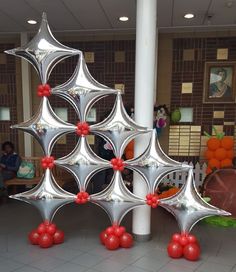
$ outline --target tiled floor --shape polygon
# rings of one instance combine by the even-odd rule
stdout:
[[[84,206],[77,206],[73,204],[65,207],[59,211],[55,218],[56,224],[66,232],[66,240],[64,244],[53,247],[49,249],[41,249],[36,246],[29,245],[27,241],[27,233],[38,225],[41,219],[37,211],[29,205],[11,200],[8,203],[0,205],[0,272],[8,272],[12,271],[21,272],[38,272],[42,271],[63,272],[143,272],[147,271],[170,272],[227,272],[229,271],[236,272],[236,229],[227,229],[211,227],[207,225],[200,223],[194,228],[194,232],[200,240],[202,251],[202,258],[197,262],[189,262],[183,259],[177,260],[173,260],[168,257],[166,253],[166,246],[172,233],[178,231],[176,223],[172,217],[160,208],[153,211],[152,226],[153,239],[149,242],[143,243],[136,243],[132,249],[120,249],[116,251],[109,251],[99,244],[98,236],[100,231],[106,227],[109,223],[108,218],[102,210],[95,206],[88,205]],[[131,231],[131,214],[128,214],[124,220],[123,224]]]

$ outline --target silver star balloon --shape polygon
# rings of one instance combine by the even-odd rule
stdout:
[[[60,187],[56,182],[50,170],[46,169],[45,173],[41,180],[39,184],[32,189],[28,191],[14,195],[10,196],[10,198],[26,202],[36,207],[39,211],[43,219],[51,222],[54,216],[59,209],[63,206],[74,201],[76,197],[74,194],[67,192]]]
[[[102,159],[95,154],[91,149],[87,142],[86,137],[81,137],[77,144],[74,150],[68,155],[62,158],[55,160],[55,164],[63,168],[69,172],[73,175],[79,187],[80,191],[86,191],[87,186],[91,178],[98,172],[107,168],[112,167],[109,161]]]
[[[70,79],[65,83],[52,89],[52,93],[61,97],[68,101],[72,105],[76,111],[79,117],[82,122],[86,121],[86,117],[93,104],[102,98],[110,94],[114,94],[118,92],[118,91],[110,88],[96,81],[91,75],[87,67],[86,63],[84,59],[83,54],[80,55],[77,66],[74,73]]]
[[[54,113],[47,98],[43,97],[40,104],[39,108],[35,115],[29,120],[19,124],[11,126],[14,128],[22,130],[30,134],[35,137],[40,144],[45,154],[46,155],[50,155],[53,147],[56,141],[61,135],[69,133],[75,131],[76,126],[63,121]]]
[[[166,175],[176,171],[182,171],[187,170],[192,166],[173,160],[166,155],[161,148],[159,143],[157,133],[155,129],[153,129],[151,138],[148,146],[146,150],[139,157],[126,161],[125,164],[126,167],[139,173],[143,178],[147,184],[149,193],[154,193],[156,188],[162,180]]]
[[[137,136],[141,134],[149,132],[146,127],[143,127],[136,124],[127,114],[123,104],[122,98],[120,93],[118,93],[113,109],[109,116],[103,121],[97,124],[91,125],[90,127],[90,131],[106,139],[112,146],[114,153],[117,157],[121,157],[128,142]]]
[[[182,233],[189,233],[196,223],[204,218],[215,215],[227,216],[231,214],[223,210],[217,208],[209,204],[202,199],[195,186],[193,174],[193,170],[191,168],[188,173],[187,181],[186,182],[178,193],[168,198],[164,199],[160,199],[159,205],[174,215],[178,223]]]
[[[9,50],[5,51],[7,53],[12,55],[19,56],[25,59],[33,65],[40,77],[42,84],[45,84],[47,81],[51,72],[55,65],[67,57],[79,54],[81,51],[65,46],[58,42],[52,34],[47,21],[46,13],[43,13],[42,18],[41,24],[37,34],[29,43],[24,46]]]
[[[119,225],[125,215],[131,210],[142,205],[146,205],[144,200],[130,192],[125,185],[121,175],[120,171],[115,171],[113,178],[110,184],[102,191],[96,194],[90,195],[90,201],[103,208],[108,215],[112,224],[117,224]]]

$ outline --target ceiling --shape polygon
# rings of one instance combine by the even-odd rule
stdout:
[[[49,23],[53,31],[84,31],[99,30],[103,31],[108,30],[113,31],[122,30],[135,30],[136,11],[136,0],[0,0],[0,32],[10,32],[35,31],[39,25],[30,25],[25,22],[29,19],[35,19],[39,22],[43,10],[47,13]],[[232,27],[236,26],[236,0],[157,0],[158,4],[157,12],[158,14],[158,28],[162,31],[169,30],[195,28],[200,29],[208,27],[225,26]],[[184,19],[183,15],[190,12],[194,13],[196,18],[189,20]],[[125,15],[131,19],[127,22],[120,22],[118,18]]]

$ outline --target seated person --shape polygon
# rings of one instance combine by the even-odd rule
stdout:
[[[4,192],[5,190],[5,188],[4,181],[7,180],[11,179],[15,177],[21,162],[21,157],[20,159],[19,155],[14,152],[14,144],[9,141],[7,141],[2,144],[2,148],[3,154],[0,158],[0,193]]]

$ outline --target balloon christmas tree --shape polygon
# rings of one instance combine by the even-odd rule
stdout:
[[[117,90],[112,89],[97,82],[90,74],[81,51],[64,46],[55,39],[50,30],[45,14],[43,14],[40,28],[35,37],[25,46],[6,51],[6,53],[22,57],[31,63],[38,73],[42,84],[38,86],[38,94],[41,98],[39,108],[33,117],[29,120],[11,127],[25,131],[35,137],[41,146],[44,153],[41,164],[45,172],[38,185],[31,190],[11,196],[11,198],[24,201],[34,206],[39,210],[44,221],[43,225],[39,226],[38,231],[31,233],[30,238],[32,242],[46,248],[49,237],[44,234],[54,235],[54,243],[59,243],[63,241],[63,236],[52,222],[55,214],[62,206],[72,202],[83,204],[89,201],[101,207],[109,216],[112,226],[107,228],[105,232],[101,233],[101,242],[105,244],[108,249],[115,249],[120,246],[125,247],[131,246],[133,240],[120,224],[126,213],[135,208],[149,205],[154,208],[160,205],[175,216],[181,229],[181,246],[185,246],[193,241],[188,233],[199,220],[211,215],[228,215],[228,213],[210,205],[201,198],[195,187],[192,169],[188,165],[172,160],[162,150],[158,141],[156,131],[152,131],[148,148],[137,158],[124,161],[121,158],[127,144],[137,136],[151,132],[150,130],[135,123],[127,114],[123,105],[121,93]],[[174,171],[188,171],[188,177],[186,183],[176,195],[165,199],[159,199],[155,192],[163,177]],[[51,72],[55,65],[65,58],[78,55],[78,63],[74,73],[70,79],[62,85],[51,88],[47,83]],[[90,126],[86,121],[86,117],[93,104],[107,95],[115,95],[116,99],[112,111],[106,119],[99,123]],[[60,96],[71,104],[77,113],[79,120],[77,124],[71,124],[63,121],[52,110],[49,100],[50,95]],[[121,173],[126,168],[135,171],[141,175],[148,188],[148,193],[145,199],[132,193],[125,185]],[[89,146],[86,136],[91,133],[103,137],[112,146],[115,158],[110,161],[106,161],[95,154]],[[59,137],[68,133],[75,133],[79,136],[77,144],[71,153],[62,158],[54,159],[51,154],[54,145]],[[112,180],[106,189],[98,193],[90,195],[86,191],[91,178],[98,172],[111,167],[115,171]],[[72,174],[78,185],[79,191],[77,195],[67,192],[59,186],[54,178],[51,170],[56,165],[64,169]],[[182,256],[183,250],[174,255],[176,247],[168,247],[169,254],[173,257]],[[38,243],[39,235],[45,235]],[[49,245],[53,244],[52,239]]]

